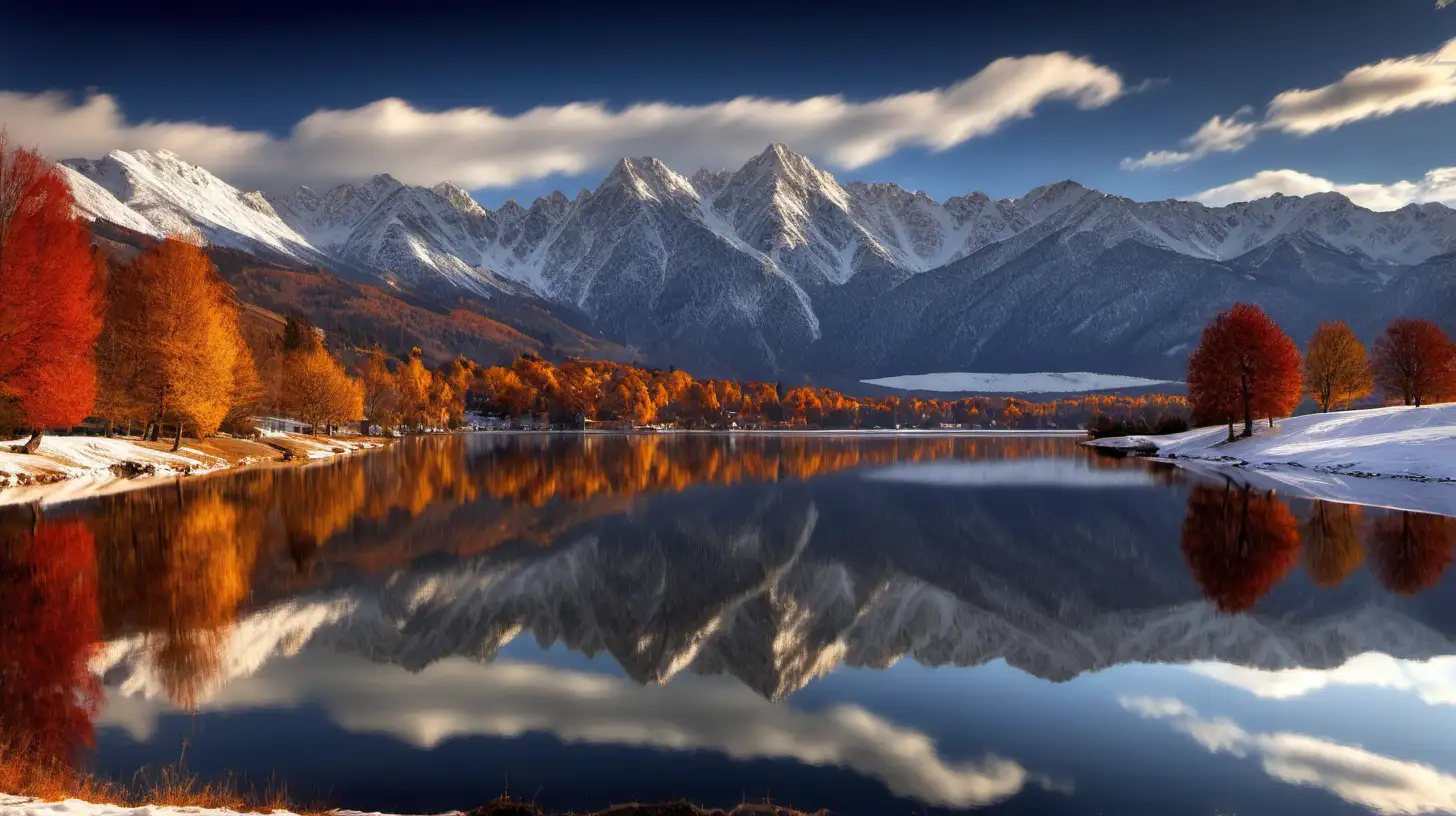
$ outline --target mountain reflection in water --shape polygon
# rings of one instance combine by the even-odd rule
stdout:
[[[972,667],[999,660],[1044,680],[1063,681],[1123,663],[1193,663],[1209,674],[1335,668],[1368,651],[1411,660],[1451,654],[1456,617],[1444,575],[1456,537],[1452,518],[1299,500],[1169,467],[1093,455],[1068,438],[476,436],[408,440],[379,453],[312,466],[187,479],[45,511],[11,510],[0,519],[0,731],[42,756],[79,760],[93,743],[103,683],[110,697],[103,720],[144,741],[155,727],[154,700],[186,710],[237,703],[286,705],[304,690],[254,680],[273,661],[291,661],[290,682],[343,694],[335,717],[430,748],[464,734],[551,733],[565,740],[714,750],[736,758],[786,758],[850,768],[907,797],[946,808],[990,804],[1030,785],[1055,793],[1064,782],[992,755],[952,761],[939,755],[927,737],[851,705],[816,714],[772,706],[840,667],[887,668],[908,657],[920,665]],[[488,675],[478,670],[526,633],[585,657],[610,656],[627,681],[502,659]],[[415,672],[385,679],[336,662],[338,654]],[[422,713],[408,714],[408,686],[417,676],[437,683]],[[1127,709],[1156,720],[1192,717],[1136,701]],[[486,699],[512,700],[508,714],[481,714]],[[700,678],[699,685],[655,688],[678,676]]]

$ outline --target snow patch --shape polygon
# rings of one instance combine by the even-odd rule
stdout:
[[[1076,393],[1137,388],[1169,384],[1182,384],[1177,381],[1149,379],[1123,375],[1114,375],[1085,372],[1015,374],[947,372],[862,380],[863,383],[902,390],[915,390],[947,392],[1014,393]]]

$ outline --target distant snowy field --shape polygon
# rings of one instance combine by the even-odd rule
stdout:
[[[1181,384],[1176,381],[1147,379],[1138,377],[1084,372],[1001,374],[989,373],[945,372],[862,380],[863,383],[896,389],[947,392],[1016,393],[1074,393],[1117,390],[1169,384]]]

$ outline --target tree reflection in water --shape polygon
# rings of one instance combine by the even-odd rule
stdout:
[[[795,482],[862,467],[924,462],[1072,458],[1092,468],[1144,467],[1142,463],[1098,457],[1069,438],[757,436],[600,436],[578,437],[452,437],[404,440],[387,451],[300,468],[255,470],[213,478],[195,478],[64,507],[32,528],[30,512],[12,513],[0,570],[0,602],[4,605],[0,719],[75,720],[44,733],[88,736],[81,728],[97,691],[85,668],[87,643],[140,636],[153,657],[167,697],[178,706],[192,708],[221,675],[228,635],[241,614],[313,588],[349,582],[361,574],[386,575],[428,556],[473,557],[511,542],[552,546],[589,520],[630,513],[640,497],[706,485]],[[1202,591],[1222,612],[1247,612],[1301,560],[1309,577],[1321,588],[1346,584],[1370,551],[1371,573],[1390,591],[1411,595],[1435,584],[1452,557],[1453,529],[1450,519],[1313,502],[1302,525],[1282,496],[1231,484],[1190,486],[1182,534],[1182,555]],[[1186,471],[1167,466],[1153,469],[1154,481],[1182,490]],[[43,689],[70,688],[49,702],[26,702]],[[923,506],[915,514],[929,523],[972,524],[964,519],[925,517]],[[36,561],[39,550],[59,555]]]
[[[1303,564],[1305,571],[1318,586],[1332,588],[1342,583],[1365,560],[1365,549],[1361,541],[1365,526],[1364,513],[1359,506],[1320,501],[1315,501],[1309,517],[1302,529],[1304,541]]]
[[[1380,518],[1374,525],[1372,568],[1380,583],[1392,592],[1403,595],[1412,595],[1436,585],[1452,559],[1453,535],[1453,520],[1446,517],[1410,512],[1400,512]]]
[[[0,523],[0,771],[8,772],[6,783],[22,787],[28,780],[8,777],[10,773],[25,774],[13,761],[18,756],[44,767],[71,760],[79,749],[92,745],[92,724],[100,699],[98,681],[87,669],[89,655],[100,634],[95,551],[92,533],[84,523],[75,520],[37,526]]]
[[[1299,538],[1296,519],[1290,509],[1271,492],[1264,492],[1226,482],[1224,486],[1194,485],[1189,495],[1187,512],[1182,529],[1182,549],[1191,571],[1207,597],[1223,612],[1241,612],[1252,608],[1257,601],[1285,576],[1298,558]]]

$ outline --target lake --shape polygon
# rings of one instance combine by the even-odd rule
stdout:
[[[839,814],[935,813],[1248,814],[1456,813],[1456,591],[1447,575],[1456,529],[1447,517],[1314,501],[1250,486],[1237,476],[1094,454],[1072,438],[971,436],[471,435],[407,439],[386,450],[316,465],[188,478],[82,502],[0,511],[0,731],[115,779],[180,760],[196,775],[282,782],[297,799],[368,811],[423,813],[476,806],[505,792],[561,810],[683,798],[714,807],[758,800]]]

